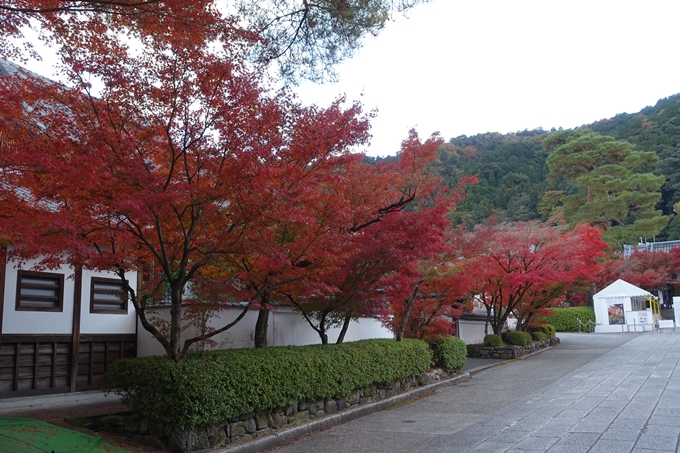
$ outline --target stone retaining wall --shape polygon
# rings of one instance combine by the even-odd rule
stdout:
[[[497,347],[491,347],[483,345],[467,345],[467,356],[473,358],[489,358],[512,359],[524,356],[545,348],[553,346],[560,342],[559,338],[554,338],[541,341],[533,341],[531,345],[524,346],[508,345]]]
[[[360,405],[377,401],[405,392],[415,387],[426,385],[457,375],[447,373],[440,369],[434,369],[420,375],[397,381],[388,386],[369,385],[352,391],[347,397],[332,399],[299,402],[282,408],[261,411],[236,417],[219,424],[190,429],[172,425],[140,419],[132,413],[113,415],[89,419],[80,425],[96,431],[102,430],[119,433],[131,437],[134,442],[159,449],[169,449],[174,452],[189,453],[194,451],[215,448],[234,442],[243,442],[272,432],[278,429],[296,425]]]

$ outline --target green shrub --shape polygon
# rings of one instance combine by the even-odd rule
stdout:
[[[548,338],[546,334],[540,331],[536,331],[531,334],[533,340],[538,341],[543,341],[547,339]]]
[[[531,335],[525,332],[515,331],[511,331],[503,334],[503,340],[507,343],[514,345],[524,346],[531,343]]]
[[[439,339],[434,342],[434,358],[435,364],[439,366],[448,372],[462,369],[466,362],[467,349],[465,342],[458,338],[453,337]]]
[[[525,339],[525,344],[528,345],[532,343],[533,339],[531,333],[522,331],[521,333],[524,335]]]
[[[375,383],[385,384],[427,371],[431,365],[432,353],[427,343],[421,340],[406,339],[401,342],[383,339],[360,341],[338,345],[324,345],[276,347],[257,349],[238,349],[191,353],[185,361],[175,362],[163,357],[149,357],[118,360],[104,376],[104,391],[121,395],[124,403],[143,417],[184,426],[194,426],[220,422],[242,414],[266,409],[282,407],[296,402],[347,396],[354,389]]]
[[[553,325],[558,332],[574,332],[579,330],[579,326],[577,320],[578,317],[584,324],[591,320],[595,323],[595,317],[593,307],[569,307],[565,308],[553,308],[547,309],[553,314],[539,319],[544,320]]]
[[[503,345],[503,341],[501,337],[497,335],[493,334],[489,334],[484,337],[484,345],[490,347],[498,347]]]
[[[551,324],[544,324],[540,326],[539,327],[539,332],[543,333],[547,338],[552,339],[556,337],[556,331],[555,327]]]

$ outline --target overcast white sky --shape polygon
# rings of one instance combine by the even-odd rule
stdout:
[[[388,24],[377,38],[368,40],[359,54],[339,68],[339,83],[316,86],[307,82],[298,89],[302,102],[325,104],[344,92],[350,100],[360,99],[367,109],[378,108],[379,116],[373,122],[373,140],[368,152],[371,156],[395,154],[410,128],[415,127],[423,138],[438,130],[445,139],[490,131],[503,133],[539,127],[571,128],[624,112],[635,112],[657,100],[680,92],[680,36],[678,30],[680,3],[676,0],[654,1],[511,1],[433,0],[412,10],[409,16]]]
[[[396,153],[410,128],[415,127],[423,139],[438,130],[445,139],[491,131],[504,133],[533,128],[571,128],[624,112],[636,112],[660,99],[680,92],[680,36],[678,32],[680,0],[615,0],[431,0],[387,25],[377,38],[368,39],[359,53],[338,68],[340,79],[339,83],[319,85],[304,82],[297,90],[303,103],[326,105],[344,93],[350,101],[360,99],[367,110],[378,109],[378,117],[372,121],[373,140],[367,154],[384,156]],[[27,67],[47,77],[54,76],[47,58],[43,63]]]

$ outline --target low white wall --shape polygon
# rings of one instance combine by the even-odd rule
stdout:
[[[64,275],[63,304],[63,310],[59,312],[15,311],[18,274],[19,268],[16,263],[11,262],[6,265],[5,279],[4,302],[2,334],[71,334],[73,325],[74,293],[75,287],[72,268],[66,266],[45,272]],[[33,260],[23,264],[20,269],[31,270],[37,261]]]
[[[63,302],[63,310],[59,312],[43,311],[16,311],[18,269],[33,270],[38,260],[29,260],[20,267],[14,262],[7,263],[5,274],[4,304],[2,334],[72,334],[74,311],[75,289],[74,271],[71,267],[64,265],[55,269],[49,269],[44,272],[64,275]],[[134,334],[136,330],[136,316],[130,301],[127,314],[90,313],[91,277],[118,278],[114,273],[106,272],[96,272],[84,269],[82,275],[80,322],[80,332],[84,334]],[[136,273],[128,273],[129,281],[135,282],[137,277]]]
[[[81,321],[80,332],[84,334],[134,334],[136,331],[136,315],[132,303],[128,299],[128,314],[90,313],[91,281],[92,277],[99,277],[119,280],[118,276],[111,272],[99,272],[83,270],[82,287],[82,298]],[[126,277],[129,282],[136,282],[137,278],[137,272],[129,272]]]
[[[268,332],[269,346],[321,344],[320,336],[309,326],[303,316],[288,307],[278,307],[270,313]],[[217,343],[216,348],[220,349],[229,348],[242,348],[253,347],[254,341],[254,329],[258,313],[256,310],[249,310],[245,317],[238,323],[227,331],[217,335],[211,339]],[[380,322],[370,318],[363,318],[352,322],[345,337],[345,341],[353,341],[372,338],[393,338],[392,332],[382,326]],[[165,353],[160,343],[156,340],[139,323],[138,330],[138,356],[161,355]],[[234,307],[223,311],[209,321],[208,326],[217,329],[231,322],[238,317],[243,309]],[[330,342],[334,343],[339,335],[340,328],[329,329],[328,337]],[[169,308],[163,308],[157,312],[157,318],[169,320]],[[196,330],[192,325],[183,332],[182,339],[188,338],[196,334]]]
[[[470,320],[460,319],[458,325],[458,337],[467,344],[481,344],[484,342],[485,332],[484,330],[485,326],[485,321]]]

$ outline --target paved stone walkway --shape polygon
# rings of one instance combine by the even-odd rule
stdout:
[[[523,361],[515,361],[481,372],[468,382],[440,390],[434,395],[394,409],[376,413],[273,450],[278,453],[315,451],[321,453],[356,453],[531,452],[570,453],[678,451],[680,426],[680,333],[654,333],[640,334],[563,334],[560,346]]]
[[[669,333],[647,333],[590,363],[519,404],[514,405],[493,415],[474,428],[463,431],[417,451],[424,453],[447,452],[512,452],[537,451],[555,453],[602,453],[666,451],[677,452],[680,432],[680,335]],[[598,336],[593,334],[592,340],[596,341]]]

